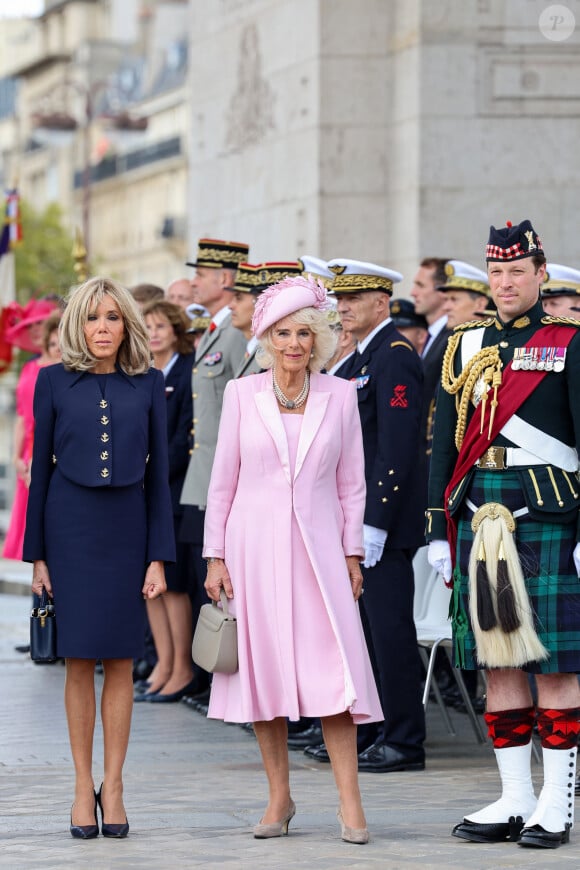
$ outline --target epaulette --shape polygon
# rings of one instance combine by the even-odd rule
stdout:
[[[467,321],[467,322],[457,325],[453,330],[454,333],[478,327],[485,327],[493,325],[495,319],[490,317],[480,320]]]
[[[412,350],[413,349],[411,345],[404,341],[398,340],[391,342],[390,346],[391,348],[399,346],[402,346],[410,350]]]
[[[567,317],[557,317],[549,315],[545,315],[545,316],[541,318],[541,323],[547,325],[556,324],[570,326],[580,328],[580,320],[575,318]]]

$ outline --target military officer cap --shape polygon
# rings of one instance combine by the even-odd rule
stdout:
[[[546,275],[545,280],[540,289],[542,298],[552,298],[562,296],[578,296],[580,301],[580,271],[563,265],[548,263],[546,269]]]
[[[210,316],[208,310],[202,305],[198,303],[192,303],[186,307],[185,311],[188,317],[192,319],[199,317],[206,317]]]
[[[412,301],[408,299],[400,298],[402,299],[395,299],[391,302],[390,309],[390,313],[394,324],[397,328],[418,327],[428,329],[428,324],[426,318],[415,311],[415,307]]]
[[[241,262],[236,275],[235,285],[224,288],[233,292],[254,293],[260,292],[258,286],[258,279],[257,274],[258,266],[247,262]]]
[[[336,294],[357,293],[372,291],[382,291],[391,296],[393,291],[393,285],[401,281],[403,277],[399,272],[366,262],[341,258],[331,260],[327,264],[328,268],[333,272],[335,276],[332,286],[332,292]]]
[[[247,261],[249,252],[249,245],[245,243],[219,240],[206,238],[201,238],[198,243],[198,248],[196,259],[192,261],[188,261],[186,265],[195,267],[216,268],[227,268],[236,270],[241,262]]]
[[[256,265],[256,282],[257,292],[261,292],[267,288],[276,284],[288,277],[294,277],[303,274],[303,265],[301,261],[295,261],[282,262],[274,261],[263,262]]]
[[[471,291],[488,297],[490,289],[487,274],[483,271],[462,261],[456,260],[449,260],[445,266],[446,282],[436,288],[443,292],[451,290]]]
[[[299,259],[303,266],[304,273],[312,275],[316,279],[320,280],[328,289],[330,289],[335,276],[333,272],[329,269],[325,260],[317,257],[307,255],[303,255]]]
[[[225,289],[246,293],[260,294],[268,287],[288,277],[301,274],[303,270],[302,263],[298,261],[281,262],[275,261],[270,261],[257,264],[241,263],[238,269],[235,285]]]
[[[205,332],[209,328],[211,321],[211,316],[201,316],[197,317],[193,317],[190,321],[190,325],[186,331],[189,333]]]
[[[493,226],[490,227],[490,233],[486,251],[486,262],[498,262],[511,261],[539,255],[544,256],[544,252],[541,241],[528,219],[514,226],[509,220],[504,227],[497,229]]]

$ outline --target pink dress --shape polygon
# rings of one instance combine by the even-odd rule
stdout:
[[[31,461],[34,429],[33,402],[35,386],[39,371],[41,367],[36,359],[32,359],[23,366],[16,389],[16,414],[23,419],[25,432],[23,446],[20,458],[27,462]],[[15,492],[12,507],[9,527],[6,536],[2,556],[9,559],[22,560],[22,553],[28,497],[28,488],[19,476],[16,482]]]
[[[204,555],[225,557],[235,595],[229,607],[238,620],[239,671],[232,675],[214,674],[208,716],[234,722],[269,720],[278,717],[325,717],[349,711],[357,724],[384,719],[362,630],[358,605],[353,598],[344,555],[362,555],[362,525],[365,497],[361,432],[355,390],[349,382],[322,375],[311,375],[311,389],[304,415],[280,414],[271,386],[271,373],[230,381],[226,389],[206,514]]]

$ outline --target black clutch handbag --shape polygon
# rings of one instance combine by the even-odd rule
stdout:
[[[57,661],[57,629],[54,604],[44,588],[39,605],[32,609],[30,619],[30,656],[33,661],[47,663]]]

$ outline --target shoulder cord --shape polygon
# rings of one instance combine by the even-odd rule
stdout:
[[[494,397],[492,401],[492,416],[497,405],[497,389],[501,384],[501,372],[502,364],[499,354],[498,346],[494,345],[480,349],[470,360],[456,378],[454,374],[454,366],[455,356],[461,340],[462,333],[450,337],[443,359],[441,381],[443,389],[450,394],[456,396],[462,390],[460,398],[456,398],[457,420],[455,435],[456,450],[460,450],[466,430],[468,407],[476,382],[482,377],[485,387],[491,384],[494,388]],[[483,388],[481,404],[482,427],[487,399],[487,389]]]

